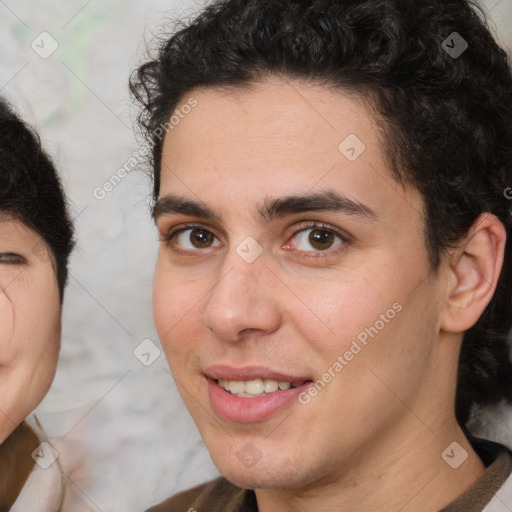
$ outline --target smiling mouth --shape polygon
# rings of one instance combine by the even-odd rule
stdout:
[[[300,393],[313,383],[307,374],[293,376],[289,374],[260,366],[239,368],[217,365],[208,368],[205,373],[206,381],[208,385],[208,394],[211,405],[218,416],[224,420],[235,423],[255,423],[267,420],[286,408],[294,406]]]
[[[243,381],[244,380],[235,380],[217,379],[215,382],[226,391],[235,396],[246,398],[257,398],[266,396],[277,392],[299,387],[303,385],[306,381],[304,380],[292,382],[288,381],[279,381],[272,379],[255,379]]]

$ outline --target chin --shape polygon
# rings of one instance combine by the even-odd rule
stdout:
[[[258,469],[254,468],[249,470],[241,471],[232,470],[231,472],[221,472],[225,478],[238,487],[246,489],[290,489],[303,487],[302,479],[296,474],[283,474],[279,471],[274,472],[272,467],[262,467]]]
[[[309,478],[304,474],[306,470],[304,463],[299,464],[294,457],[281,452],[269,451],[269,458],[262,454],[259,460],[257,452],[251,453],[250,443],[242,445],[242,449],[234,451],[225,451],[221,453],[210,452],[213,462],[219,471],[225,478],[238,487],[247,489],[300,488],[305,486],[312,482],[312,471],[309,472]],[[245,463],[241,461],[245,458]]]

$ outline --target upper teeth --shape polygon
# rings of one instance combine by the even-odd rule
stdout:
[[[246,381],[239,381],[219,379],[218,384],[224,389],[236,395],[247,396],[245,395],[256,396],[277,391],[278,389],[285,390],[290,388],[291,386],[296,387],[302,384],[302,382],[297,382],[293,383],[285,381],[279,381],[271,379],[258,379]]]

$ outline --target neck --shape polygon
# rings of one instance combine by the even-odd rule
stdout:
[[[410,414],[408,425],[396,431],[385,440],[381,439],[357,455],[357,464],[350,464],[350,469],[341,467],[336,475],[323,479],[300,489],[257,489],[256,494],[259,512],[300,512],[306,510],[337,510],[342,507],[344,512],[396,511],[407,512],[436,512],[453,501],[475,482],[485,469],[483,464],[467,440],[454,418],[447,424],[433,428],[426,426],[414,416]],[[468,454],[467,459],[455,470],[440,456],[455,440]],[[445,453],[445,457],[454,467],[461,459],[462,449],[457,446]],[[417,434],[411,437],[411,431]]]

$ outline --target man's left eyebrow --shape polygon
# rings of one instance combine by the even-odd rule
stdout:
[[[286,215],[314,211],[329,211],[343,213],[375,220],[378,216],[370,207],[358,201],[351,199],[336,191],[332,190],[327,190],[319,192],[287,196],[274,199],[267,199],[264,203],[258,210],[259,214],[263,221],[268,222]]]

